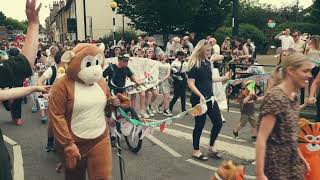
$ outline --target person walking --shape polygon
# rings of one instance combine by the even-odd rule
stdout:
[[[279,180],[289,180],[293,179],[298,180],[303,180],[306,169],[310,171],[310,167],[308,163],[303,157],[298,148],[298,133],[299,105],[297,99],[298,89],[303,88],[307,86],[308,80],[311,76],[312,63],[309,62],[306,56],[300,53],[292,53],[287,56],[276,69],[275,73],[280,74],[281,82],[279,85],[272,87],[264,99],[262,104],[257,127],[258,127],[258,131],[256,147],[256,172],[257,180],[271,180],[275,179]]]
[[[213,93],[211,64],[208,59],[211,55],[211,48],[209,45],[207,40],[202,40],[198,42],[198,43],[189,59],[188,70],[188,78],[187,83],[192,92],[190,99],[193,108],[194,107],[201,102],[204,102],[212,97]],[[193,132],[193,146],[192,157],[200,160],[207,161],[208,157],[204,156],[201,152],[199,146],[201,134],[205,124],[206,120],[206,116],[208,115],[213,125],[210,136],[209,151],[208,155],[217,158],[221,158],[218,153],[218,152],[214,150],[214,144],[222,127],[222,121],[220,112],[219,107],[216,101],[209,101],[206,103],[207,107],[207,111],[205,114],[195,117],[195,124]]]

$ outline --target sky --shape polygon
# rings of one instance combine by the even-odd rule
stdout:
[[[2,11],[7,17],[11,17],[20,20],[24,20],[26,19],[25,12],[25,4],[26,0],[0,0],[0,11]],[[45,20],[49,15],[49,3],[50,5],[55,1],[59,1],[57,0],[39,0],[37,1],[42,2],[42,7],[40,13],[40,23],[44,25],[45,25]],[[297,1],[295,0],[259,0],[259,2],[264,3],[271,4],[276,6],[279,7],[284,4],[293,3]],[[300,0],[300,5],[304,7],[308,7],[312,4],[312,0]]]

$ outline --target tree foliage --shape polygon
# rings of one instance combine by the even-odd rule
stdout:
[[[212,32],[219,27],[224,20],[226,15],[230,9],[230,0],[190,0],[186,1],[180,0],[131,0],[127,2],[124,0],[117,0],[118,5],[119,3],[118,13],[123,14],[131,19],[132,23],[130,25],[135,28],[150,33],[162,33],[166,34],[171,33],[180,33],[188,31],[193,31],[199,34],[203,34]]]
[[[4,13],[0,11],[0,26],[4,26],[9,30],[23,30],[21,31],[26,32],[27,28],[28,21],[27,23],[26,19],[25,21],[19,21],[10,17],[7,18],[4,14]]]
[[[240,36],[243,40],[250,39],[254,42],[257,48],[257,51],[261,52],[265,52],[266,50],[267,37],[266,36],[263,31],[259,30],[256,26],[249,24],[240,24],[239,27],[239,38]],[[223,27],[218,28],[214,34],[213,33],[214,36],[217,40],[218,44],[222,44],[223,41],[226,36],[232,37],[232,28],[223,26]]]

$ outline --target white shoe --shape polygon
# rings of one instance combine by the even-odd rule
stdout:
[[[150,116],[145,112],[140,112],[140,117],[141,115],[140,119],[141,117],[146,118],[150,118]]]
[[[150,104],[149,106],[149,110],[154,114],[155,114],[158,112],[154,109],[156,108],[153,108]]]
[[[155,116],[149,108],[148,107],[146,111],[147,113],[150,117],[154,117]]]
[[[162,105],[158,105],[157,108],[158,113],[163,113],[163,109]]]
[[[167,109],[163,111],[163,115],[170,117],[174,115],[169,111],[171,110]]]

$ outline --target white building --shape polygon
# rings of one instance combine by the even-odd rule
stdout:
[[[48,19],[50,20],[49,25],[49,29],[55,41],[60,42],[64,41],[67,39],[72,40],[76,40],[76,36],[80,40],[84,40],[89,37],[95,40],[103,37],[108,34],[112,33],[113,29],[113,17],[115,17],[116,23],[116,29],[120,31],[123,27],[123,19],[122,15],[115,14],[112,10],[110,6],[111,0],[67,0],[66,3],[63,1],[58,2],[54,2],[53,7],[59,7],[59,11],[55,13],[55,10],[53,10]],[[67,18],[75,18],[77,25],[77,33],[68,33],[67,24]],[[124,17],[124,27],[125,29],[129,28],[127,24],[131,21],[128,18]],[[84,11],[86,14],[86,27],[85,24]],[[85,33],[87,36],[86,38]]]

